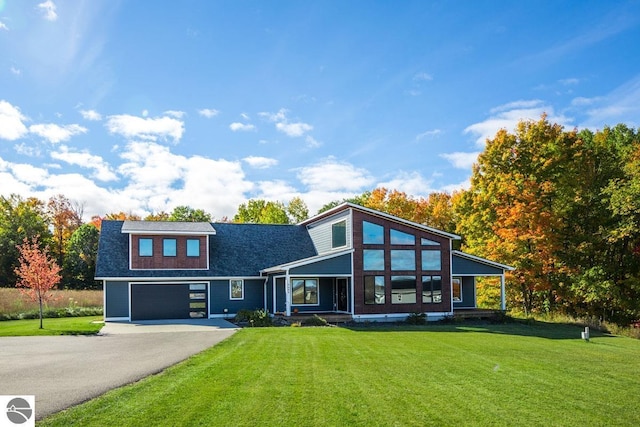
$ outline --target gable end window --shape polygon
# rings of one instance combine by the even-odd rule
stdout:
[[[410,234],[399,231],[400,230],[390,229],[390,239],[392,245],[415,245],[415,236]]]
[[[152,257],[153,255],[153,239],[149,238],[140,238],[138,241],[139,256],[142,257]]]
[[[384,228],[383,226],[365,221],[364,220],[362,224],[363,230],[363,244],[384,244]]]
[[[168,257],[175,257],[177,254],[177,246],[176,239],[163,239],[163,256]]]
[[[332,224],[332,249],[343,247],[347,245],[346,228],[346,220],[344,220],[339,222]]]
[[[230,280],[230,299],[233,300],[243,300],[244,298],[244,281],[241,279],[234,279]]]
[[[187,257],[199,257],[200,255],[200,240],[198,239],[187,239],[186,253]]]

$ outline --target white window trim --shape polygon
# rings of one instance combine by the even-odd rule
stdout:
[[[291,295],[291,306],[307,307],[320,306],[320,281],[318,277],[291,277],[290,282],[291,280],[291,288],[293,291],[293,281],[298,280],[302,280],[306,282],[306,280],[315,280],[317,285],[317,303],[313,304],[312,303],[306,304],[307,303],[299,304],[293,303],[293,295]]]
[[[232,300],[238,301],[239,300],[244,300],[245,291],[244,284],[244,279],[230,279],[229,282],[229,299]],[[242,295],[243,296],[239,298],[237,297],[233,297],[232,291],[233,289],[233,282],[237,282],[239,281],[241,285]]]

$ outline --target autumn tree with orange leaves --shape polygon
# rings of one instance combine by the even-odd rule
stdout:
[[[25,238],[22,244],[17,246],[20,254],[19,259],[19,265],[15,270],[18,279],[16,285],[20,290],[22,294],[27,296],[33,301],[38,303],[39,309],[40,329],[43,329],[43,307],[46,302],[52,299],[54,295],[49,291],[53,288],[60,282],[61,278],[60,273],[61,269],[57,264],[50,256],[47,248],[41,249],[39,245],[38,237],[34,237],[30,240]]]

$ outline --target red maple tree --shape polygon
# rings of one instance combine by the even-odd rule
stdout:
[[[20,289],[20,292],[39,304],[40,329],[43,329],[43,305],[55,296],[49,291],[61,281],[60,268],[56,262],[50,256],[47,248],[41,249],[38,240],[37,236],[28,241],[28,237],[24,239],[22,244],[17,246],[20,254],[19,261],[19,266],[14,270],[18,278],[16,286],[26,289]]]

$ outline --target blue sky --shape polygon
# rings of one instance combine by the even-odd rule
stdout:
[[[501,128],[512,130],[519,119],[538,119],[542,113],[568,128],[597,128],[623,123],[636,128],[640,119],[640,1],[283,1],[228,1],[0,0],[0,193],[47,198],[59,193],[84,206],[85,217],[121,211],[143,215],[185,205],[210,211],[216,219],[234,215],[238,205],[252,198],[286,201],[300,195],[314,214],[321,205],[385,185],[418,197],[437,191],[450,191],[467,186],[472,164],[487,138]]]

